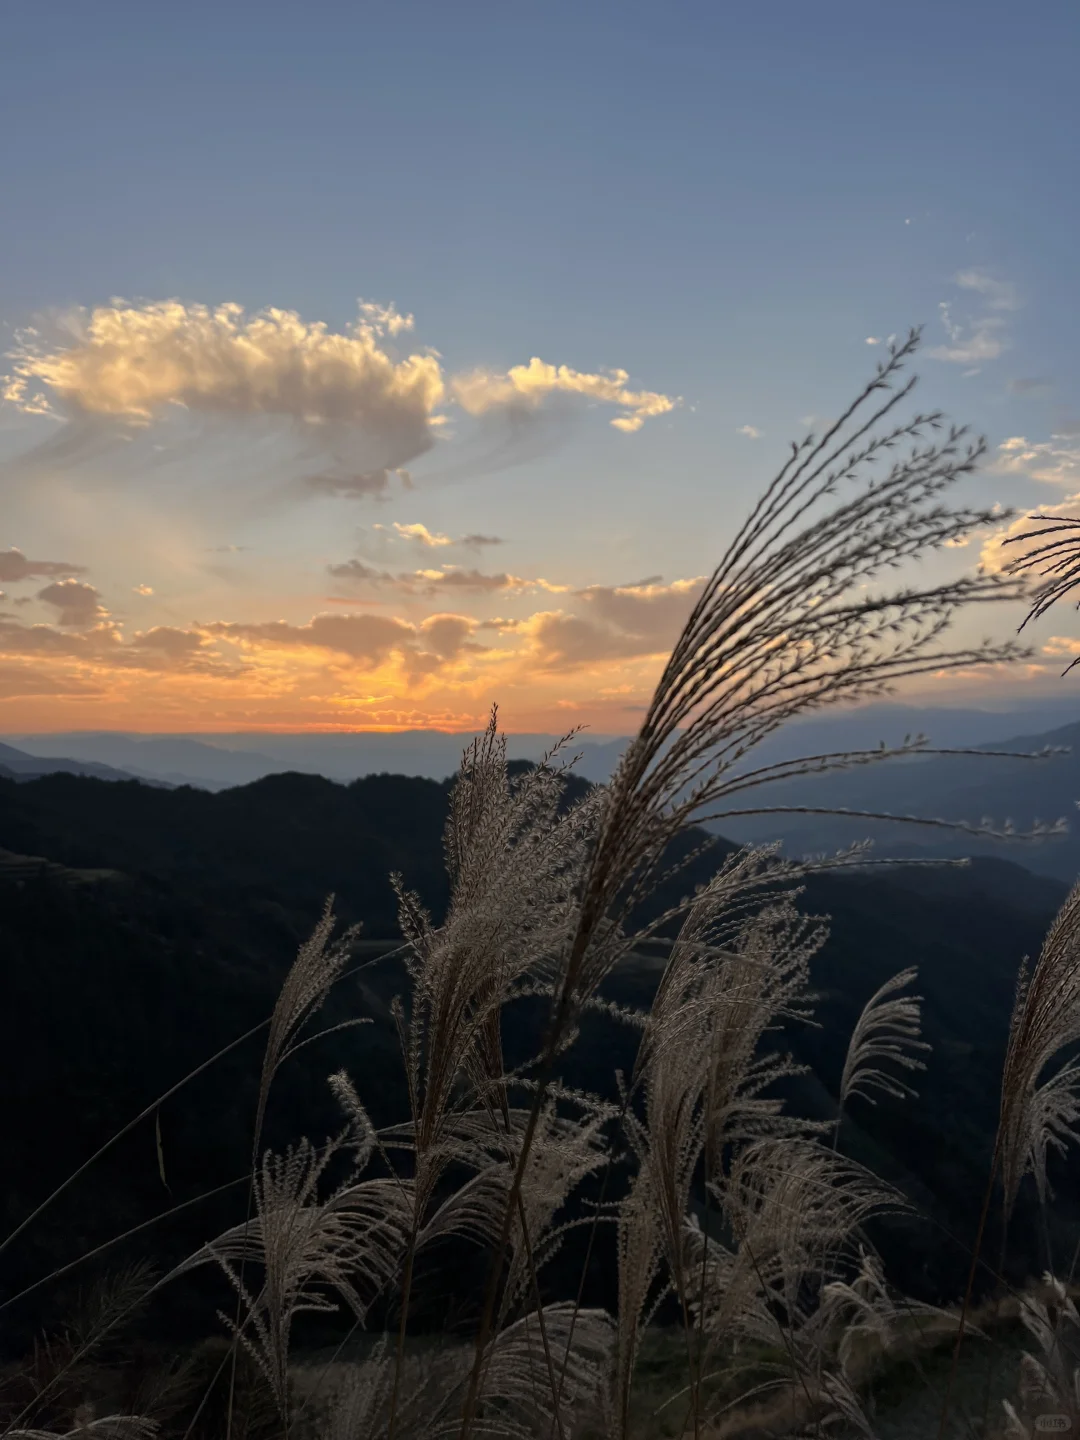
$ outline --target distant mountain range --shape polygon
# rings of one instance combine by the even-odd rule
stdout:
[[[978,754],[916,758],[799,779],[757,790],[749,801],[753,805],[847,810],[979,824],[985,818],[998,829],[1010,821],[1018,833],[1064,818],[1069,832],[1034,843],[1019,838],[1005,841],[921,826],[831,815],[778,813],[718,819],[711,827],[735,841],[782,840],[789,853],[802,854],[830,851],[869,835],[879,854],[928,857],[993,856],[1008,858],[1034,871],[1071,883],[1080,875],[1080,722],[1054,730],[982,744],[975,749],[1026,753],[1061,746],[1067,752],[1039,760],[984,757]]]
[[[114,781],[128,781],[137,779],[159,787],[165,784],[161,779],[115,768],[95,761],[73,759],[65,756],[51,757],[34,755],[0,742],[0,776],[24,781],[55,773],[64,773]]]
[[[152,735],[96,731],[4,736],[8,742],[32,757],[108,766],[139,778],[215,790],[247,784],[271,774],[293,771],[348,782],[372,773],[394,773],[440,780],[455,772],[470,734],[426,730],[388,733],[244,733]],[[1080,719],[1080,695],[1063,687],[1063,694],[1004,711],[885,704],[827,713],[792,724],[764,743],[757,752],[761,762],[810,753],[897,743],[910,733],[925,732],[937,746],[995,744],[1017,735],[1054,730]],[[581,757],[575,769],[585,780],[607,781],[628,739],[584,732],[572,748]],[[549,733],[509,735],[509,758],[537,760],[559,738]]]

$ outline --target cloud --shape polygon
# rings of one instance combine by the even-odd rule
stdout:
[[[514,589],[519,591],[531,587],[536,583],[504,572],[486,573],[475,568],[443,567],[442,569],[417,572],[417,579],[425,582],[435,589],[455,589],[479,593],[490,593]],[[547,582],[539,582],[543,587]]]
[[[736,432],[750,439],[756,440],[762,437],[762,432],[754,426],[749,424],[738,427]]]
[[[67,414],[90,414],[144,424],[170,404],[208,413],[269,414],[316,422],[340,421],[411,431],[414,444],[426,449],[429,416],[445,395],[441,371],[436,357],[416,353],[396,363],[378,343],[389,325],[370,311],[344,333],[332,333],[324,323],[305,323],[297,313],[274,308],[249,316],[234,302],[214,307],[172,301],[136,305],[114,304],[66,317],[67,344],[50,348],[25,342],[15,354],[6,398],[22,405],[32,386],[45,386],[45,401]]]
[[[488,594],[503,592],[523,593],[538,590],[553,592],[566,591],[569,587],[556,585],[543,579],[526,579],[506,572],[488,573],[473,567],[467,568],[448,564],[437,567],[395,572],[380,569],[356,558],[327,566],[327,572],[335,578],[353,584],[395,588],[400,593],[410,595],[422,594],[431,596],[443,591]]]
[[[1020,303],[1013,283],[994,278],[985,270],[973,268],[959,272],[954,278],[958,287],[979,293],[991,309],[1009,311],[1019,309]]]
[[[618,406],[623,412],[609,423],[627,434],[639,431],[646,419],[670,412],[681,401],[657,392],[630,390],[628,372],[618,369],[602,374],[579,372],[564,365],[554,366],[534,356],[527,365],[514,366],[502,374],[481,369],[452,379],[451,390],[458,403],[471,415],[481,415],[493,409],[536,409],[552,394],[579,395],[593,402]]]
[[[1072,437],[1054,434],[1049,441],[1033,442],[1022,436],[1010,437],[999,444],[997,454],[987,468],[992,473],[1022,476],[1029,479],[1045,483],[1080,487],[1080,444],[1071,443]]]
[[[66,579],[50,584],[37,593],[37,599],[59,610],[57,622],[61,627],[81,628],[92,625],[107,615],[107,611],[100,604],[100,592],[92,585],[73,579]]]
[[[72,661],[97,673],[108,671],[145,671],[236,676],[245,672],[234,662],[226,662],[213,653],[208,635],[200,629],[186,630],[168,626],[155,627],[125,640],[119,627],[112,623],[66,624],[63,611],[59,618],[59,627],[47,624],[26,625],[12,618],[0,618],[0,656],[36,657],[55,662]]]
[[[1042,647],[1042,653],[1052,658],[1072,658],[1080,656],[1080,639],[1060,636],[1052,636]]]
[[[927,352],[928,356],[945,362],[969,365],[998,358],[1007,347],[1003,333],[1004,321],[999,317],[983,317],[967,325],[954,322],[949,304],[943,301],[939,307],[942,323],[949,336],[949,343],[932,347]]]
[[[13,547],[5,551],[0,551],[0,581],[14,583],[31,578],[46,578],[52,576],[72,576],[86,572],[84,567],[64,561],[30,560],[18,549]]]
[[[1048,378],[1034,377],[1022,377],[1008,380],[1007,388],[1010,393],[1018,395],[1026,395],[1046,391],[1052,387],[1053,381]]]
[[[450,614],[431,615],[417,625],[397,617],[369,614],[319,614],[303,625],[280,621],[260,623],[214,622],[204,627],[207,633],[256,649],[303,649],[327,651],[345,657],[362,668],[374,669],[393,657],[401,658],[413,672],[436,668],[429,662],[451,660],[468,648],[480,649],[471,638],[477,624],[469,617]]]
[[[335,578],[356,583],[384,583],[395,578],[389,574],[354,558],[346,562],[328,565],[327,572]]]
[[[156,626],[144,632],[137,632],[128,643],[130,648],[137,651],[152,651],[175,658],[189,657],[197,653],[207,645],[206,637],[201,633],[170,626]]]
[[[154,593],[153,587],[145,584],[140,584],[133,587],[133,593],[146,597],[152,596]]]
[[[883,341],[878,337],[870,336],[865,338],[865,344],[872,346],[880,345]]]
[[[993,573],[999,573],[1005,570],[1011,562],[1021,557],[1027,548],[1022,539],[1040,526],[1036,523],[1042,519],[1066,517],[1070,518],[1080,515],[1080,494],[1072,494],[1057,504],[1041,505],[1019,516],[1008,525],[985,537],[981,546],[980,563],[983,568]]]
[[[926,352],[931,358],[972,367],[998,358],[1008,346],[1002,312],[1017,310],[1020,304],[1014,286],[1009,282],[1001,280],[980,269],[966,269],[954,275],[954,283],[961,289],[979,296],[988,310],[997,313],[978,315],[958,322],[954,317],[952,302],[946,301],[939,304],[940,319],[948,337],[948,343],[932,347]]]
[[[22,664],[1,664],[0,669],[0,697],[6,700],[43,697],[93,697],[102,694],[100,687],[72,676],[51,673],[39,667]]]
[[[502,537],[474,532],[456,538],[441,532],[432,532],[421,522],[406,524],[393,521],[389,528],[380,524],[373,525],[372,529],[380,534],[383,539],[398,539],[416,543],[427,548],[444,548],[454,546],[471,549],[480,549],[505,543]]]
[[[584,607],[584,613],[574,614],[563,611],[541,612],[514,629],[523,629],[531,636],[541,663],[547,667],[582,665],[613,659],[665,654],[677,638],[704,583],[701,577],[663,584],[658,576],[634,584],[616,587],[593,585],[574,593]]]
[[[450,546],[455,543],[452,537],[444,534],[430,532],[423,523],[403,524],[393,522],[393,528],[399,537],[403,539],[414,541],[426,547],[443,547]]]
[[[437,350],[419,347],[399,356],[396,345],[415,323],[391,307],[361,302],[358,320],[338,331],[278,307],[250,314],[237,304],[209,305],[172,300],[134,303],[119,301],[55,318],[20,334],[9,356],[11,371],[0,379],[0,396],[26,414],[47,414],[68,423],[18,462],[21,467],[48,464],[53,468],[109,462],[114,478],[121,468],[142,478],[152,468],[176,463],[192,445],[217,445],[235,473],[245,464],[288,473],[293,493],[354,498],[383,498],[394,480],[411,486],[410,463],[431,450],[455,403],[468,415],[535,415],[556,395],[618,408],[612,425],[628,433],[679,403],[661,392],[632,389],[624,369],[591,374],[534,358],[503,373],[486,370],[448,377]],[[530,439],[519,425],[496,457],[507,465]],[[137,444],[140,431],[156,436]]]
[[[407,488],[411,488],[409,472],[403,468],[381,467],[371,471],[338,474],[327,472],[305,475],[300,483],[313,494],[356,499],[369,498],[385,498],[390,488],[393,477],[400,479]]]

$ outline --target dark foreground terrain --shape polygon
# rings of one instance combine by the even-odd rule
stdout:
[[[339,1127],[324,1077],[344,1064],[378,1124],[405,1118],[406,1108],[388,1005],[406,987],[398,958],[381,959],[398,936],[389,873],[398,870],[438,916],[448,897],[441,850],[449,784],[382,774],[344,785],[287,773],[217,794],[58,774],[29,781],[0,780],[0,1092],[3,1096],[5,1173],[0,1222],[5,1235],[109,1136],[201,1062],[269,1015],[282,977],[331,891],[342,922],[362,922],[361,970],[340,984],[322,1023],[368,1014],[376,1024],[338,1033],[306,1047],[282,1076],[270,1113],[267,1140],[277,1147],[305,1132],[318,1140]],[[793,1101],[806,1115],[831,1116],[848,1034],[864,1002],[888,976],[918,964],[926,1036],[934,1048],[914,1102],[855,1103],[841,1145],[908,1192],[921,1218],[892,1222],[877,1236],[894,1277],[908,1291],[940,1302],[958,1296],[985,1181],[1009,1011],[1021,957],[1035,955],[1066,886],[1003,860],[982,858],[968,868],[912,868],[816,878],[799,902],[810,912],[832,915],[831,937],[814,964],[820,1028],[800,1028],[781,1040],[812,1072],[793,1084]],[[149,1256],[164,1266],[242,1216],[262,1040],[257,1035],[236,1048],[139,1125],[0,1257],[0,1302],[95,1246],[184,1202],[196,1202],[110,1253],[110,1262]],[[636,1036],[606,1020],[593,1020],[563,1079],[613,1094],[613,1071],[631,1065]],[[0,1337],[10,1352],[71,1297],[91,1266],[0,1312]],[[445,1325],[451,1302],[466,1305],[475,1262],[448,1263],[414,1319],[417,1327]],[[176,1291],[149,1324],[164,1333],[206,1333],[208,1298],[199,1279]],[[1043,1241],[1023,1205],[1010,1238],[1017,1277],[1044,1269]],[[611,981],[610,994],[624,1003],[648,1004],[656,963],[645,956]],[[510,1058],[531,1053],[539,1018],[523,1009],[506,1027]],[[726,846],[722,843],[652,902],[663,905],[707,878]],[[581,1251],[569,1243],[547,1284],[573,1293]],[[1076,1217],[1060,1204],[1051,1244],[1071,1252]],[[595,1300],[610,1295],[612,1268],[601,1254],[589,1273]]]

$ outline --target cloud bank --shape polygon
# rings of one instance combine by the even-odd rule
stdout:
[[[555,397],[617,409],[610,423],[623,433],[636,433],[648,419],[670,412],[679,401],[660,392],[632,388],[625,369],[589,373],[536,358],[503,372],[483,368],[464,375],[447,374],[437,350],[419,347],[399,355],[396,343],[411,332],[415,322],[392,307],[362,303],[357,321],[339,332],[280,307],[249,314],[235,303],[212,306],[171,300],[140,303],[115,302],[21,331],[0,390],[6,402],[27,415],[53,416],[72,437],[44,443],[50,462],[74,464],[116,456],[138,434],[184,417],[195,434],[214,435],[220,444],[235,427],[269,426],[274,446],[269,463],[281,463],[283,425],[293,433],[296,475],[303,493],[359,498],[384,496],[394,479],[411,487],[410,464],[428,452],[455,412],[477,419],[538,413]],[[155,444],[157,453],[176,447]]]

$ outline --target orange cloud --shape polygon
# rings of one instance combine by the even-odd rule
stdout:
[[[316,650],[343,656],[361,668],[374,669],[394,657],[406,662],[413,671],[433,668],[431,662],[450,661],[468,649],[481,650],[472,639],[477,623],[468,617],[449,614],[431,615],[417,625],[396,617],[371,614],[319,614],[303,625],[280,621],[249,624],[218,621],[205,626],[205,632],[256,650]]]

